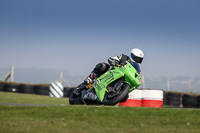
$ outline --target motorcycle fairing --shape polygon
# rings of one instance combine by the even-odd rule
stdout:
[[[118,79],[124,76],[124,74],[118,70],[117,69],[113,69],[113,70],[108,71],[104,74],[102,75],[98,78],[96,80],[93,84],[92,86],[94,87],[96,94],[100,100],[102,102],[103,102],[104,96],[106,91],[108,91],[106,88],[109,84]]]
[[[89,87],[91,88],[87,90],[83,90],[81,93],[81,97],[83,101],[85,100],[89,100],[100,101],[98,97],[95,93],[93,87]]]

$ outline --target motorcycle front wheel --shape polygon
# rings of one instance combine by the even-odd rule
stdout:
[[[81,99],[81,95],[76,95],[75,91],[77,90],[74,91],[74,92],[71,93],[69,97],[69,101],[70,105],[80,105],[84,104]]]
[[[105,96],[103,102],[104,105],[115,105],[120,102],[126,97],[127,97],[128,94],[130,89],[130,85],[124,82],[120,87],[119,85],[120,89],[118,93],[115,97],[111,98],[109,98],[109,93],[105,94]]]

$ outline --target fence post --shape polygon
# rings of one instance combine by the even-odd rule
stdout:
[[[14,79],[14,67],[12,65],[10,68],[10,81],[12,81],[13,83]]]
[[[191,93],[191,80],[188,80],[188,93]]]
[[[169,78],[167,78],[167,90],[170,91],[170,87]]]
[[[65,80],[63,78],[63,72],[60,72],[60,81],[59,79],[60,83],[64,83],[63,82],[68,86],[66,87],[70,87],[69,83]]]
[[[60,72],[60,83],[64,82],[63,81],[63,72]]]
[[[142,75],[142,87],[144,90],[145,86],[145,81],[143,73]]]
[[[12,81],[13,83],[14,79],[14,67],[12,66],[10,66],[10,71],[6,74],[0,78],[0,81],[4,79],[5,79],[6,82],[9,78],[11,82]]]

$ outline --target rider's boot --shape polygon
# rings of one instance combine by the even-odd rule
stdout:
[[[87,77],[86,78],[83,83],[81,83],[78,87],[77,85],[76,91],[73,92],[78,95],[81,93],[82,89],[84,89],[84,88],[88,89],[93,85],[91,84],[95,81],[94,80],[97,76],[94,72],[90,72],[92,73]],[[83,88],[84,87],[80,87],[84,85],[85,85],[87,86]]]

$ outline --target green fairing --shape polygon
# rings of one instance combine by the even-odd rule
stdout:
[[[120,78],[123,77],[125,78],[125,82],[129,84],[131,87],[130,92],[136,88],[141,85],[140,76],[140,75],[134,67],[127,61],[127,64],[123,67],[114,67],[114,69],[108,71],[102,75],[98,78],[97,78],[96,82],[93,83],[93,86],[95,89],[96,94],[100,100],[101,101],[103,101],[104,97],[106,91],[108,91],[106,87],[111,83]]]

